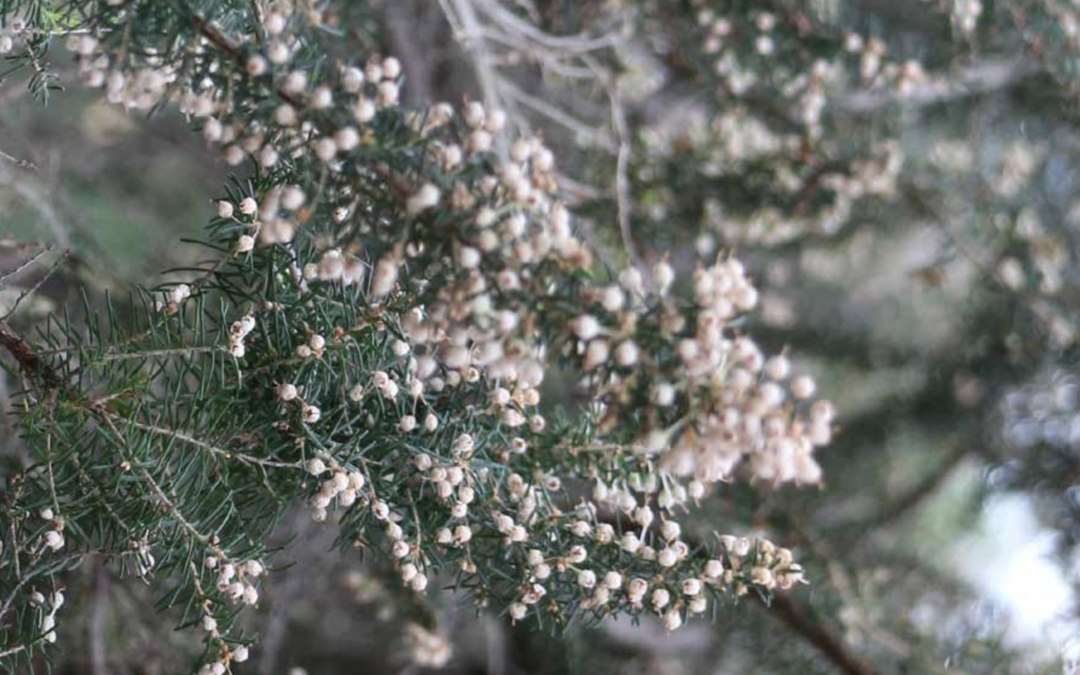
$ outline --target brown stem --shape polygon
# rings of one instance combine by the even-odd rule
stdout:
[[[768,613],[782,622],[793,632],[810,644],[834,665],[837,671],[849,675],[880,675],[870,664],[850,652],[841,640],[832,634],[818,622],[808,617],[803,608],[799,607],[798,603],[786,595],[777,594],[767,608]],[[760,603],[764,604],[757,595],[750,595]]]
[[[41,377],[49,389],[58,389],[61,384],[60,378],[53,369],[46,365],[27,343],[4,321],[0,320],[0,345],[6,349],[18,363],[20,368],[30,378]]]
[[[195,13],[192,20],[197,30],[208,40],[224,52],[231,58],[238,61],[242,55],[240,51],[211,24],[205,18]]]
[[[243,60],[243,54],[240,48],[235,45],[205,18],[196,13],[191,20],[199,33],[231,59],[239,63]],[[295,107],[300,107],[300,102],[290,94],[282,89],[277,89],[276,94],[279,98]]]

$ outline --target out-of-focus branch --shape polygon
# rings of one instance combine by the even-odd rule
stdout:
[[[107,587],[109,583],[109,574],[101,562],[95,558],[91,561],[92,571],[92,582],[90,614],[88,622],[88,647],[91,671],[92,675],[108,675],[109,670],[106,654],[105,633],[105,617],[108,599]]]
[[[454,32],[455,38],[461,41],[468,48],[483,95],[485,105],[490,109],[503,108],[503,98],[499,92],[491,56],[485,40],[479,36],[482,32],[480,22],[471,0],[439,0],[440,5]],[[515,123],[520,121],[520,115],[513,115]]]
[[[939,488],[968,454],[968,446],[963,443],[956,443],[935,469],[901,495],[890,502],[877,514],[870,519],[866,526],[866,530],[873,530],[888,525],[902,517],[921,504]]]
[[[640,267],[642,262],[640,255],[634,243],[631,230],[632,224],[632,201],[628,174],[632,139],[616,78],[591,57],[585,54],[583,61],[596,75],[608,97],[611,113],[611,122],[617,138],[618,144],[615,173],[615,183],[616,209],[620,233],[628,256],[633,265]]]
[[[7,153],[0,150],[0,159],[12,163],[18,167],[28,169],[35,171],[39,170],[35,163],[26,159],[19,159]]]
[[[60,256],[38,280],[31,286],[24,289],[18,296],[13,303],[10,309],[0,317],[0,321],[5,321],[15,313],[23,301],[38,291],[41,287],[57,270],[67,257],[68,251],[63,251]],[[50,246],[47,250],[51,250]],[[35,260],[39,257],[38,255]]]
[[[564,36],[550,34],[533,25],[533,24],[509,11],[495,0],[471,0],[507,33],[514,34],[547,48],[564,52],[583,54],[611,47],[615,45],[622,39],[616,30],[596,37],[584,34]]]
[[[797,349],[801,354],[814,355],[860,368],[871,369],[902,365],[916,359],[924,359],[926,354],[920,354],[916,348],[876,344],[867,336],[840,321],[839,311],[831,312],[827,310],[818,310],[815,322],[799,322],[792,325],[772,326],[759,322],[753,324],[754,337],[764,346],[774,351],[787,347]]]
[[[100,244],[95,234],[65,201],[59,191],[48,181],[44,180],[37,171],[37,164],[28,160],[17,160],[20,166],[32,166],[35,172],[13,170],[11,162],[0,161],[0,187],[9,189],[38,215],[42,224],[56,246],[71,251],[75,240],[83,250],[92,250],[103,268],[99,270],[95,269],[96,274],[108,274],[114,256]]]
[[[852,653],[842,641],[827,630],[821,622],[807,616],[806,610],[788,596],[783,594],[777,594],[767,608],[768,613],[779,620],[790,630],[812,646],[834,666],[837,671],[846,675],[879,675],[871,665]],[[760,604],[765,605],[756,595],[751,595]]]
[[[613,185],[610,194],[615,203],[619,230],[629,261],[639,267],[642,260],[631,233],[633,203],[629,175],[633,134],[621,96],[616,75],[597,58],[597,51],[619,47],[624,38],[616,26],[627,18],[621,14],[611,19],[617,28],[597,36],[582,34],[566,36],[550,34],[527,20],[488,0],[438,0],[457,40],[467,47],[488,106],[505,106],[510,114],[511,123],[525,133],[530,129],[529,120],[516,108],[517,104],[569,130],[580,145],[606,150],[615,156]],[[589,74],[602,86],[607,99],[608,121],[588,123],[574,113],[528,92],[509,78],[499,74],[488,43],[499,44],[510,53],[531,59],[545,68],[559,67]]]
[[[948,81],[933,81],[917,85],[902,95],[893,91],[863,91],[854,93],[839,101],[839,109],[845,112],[863,114],[871,113],[893,104],[901,104],[907,107],[932,105],[957,100],[1011,87],[1030,77],[1047,73],[1045,66],[1031,59],[994,59],[976,63],[960,70]]]
[[[405,80],[405,89],[402,93],[408,105],[419,106],[431,101],[431,92],[429,88],[431,81],[431,63],[425,56],[425,51],[429,48],[431,36],[417,36],[412,32],[415,14],[418,9],[416,2],[399,1],[386,3],[386,34],[390,44],[390,52],[401,61],[409,75]]]
[[[70,227],[60,215],[54,205],[55,201],[36,181],[28,180],[26,175],[17,175],[7,167],[5,163],[0,163],[0,186],[7,187],[36,211],[57,244],[63,248],[71,248]]]
[[[28,257],[9,271],[0,273],[0,284],[17,275],[24,270],[30,267],[54,249],[50,246],[45,246],[33,255]]]
[[[569,130],[586,144],[595,146],[611,152],[616,152],[618,147],[610,138],[605,129],[594,127],[576,117],[570,113],[538,97],[531,95],[516,85],[508,78],[498,77],[497,81],[501,90],[510,98],[519,102],[526,107]]]

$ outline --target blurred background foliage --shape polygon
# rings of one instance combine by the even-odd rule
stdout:
[[[452,646],[451,673],[1071,673],[1080,644],[1075,588],[1080,524],[1080,394],[1075,374],[1080,242],[1077,10],[1072,3],[1023,0],[947,1],[818,0],[811,2],[373,0],[346,6],[337,16],[360,48],[395,54],[405,64],[407,104],[474,97],[506,109],[519,130],[540,130],[557,153],[564,189],[607,265],[669,258],[687,268],[696,254],[735,250],[748,264],[764,296],[749,328],[769,350],[790,349],[841,411],[839,433],[822,455],[826,481],[821,490],[722,485],[697,514],[703,532],[749,522],[799,553],[812,581],[766,609],[751,601],[669,637],[657,625],[620,622],[556,637],[538,635],[448,603],[439,609],[440,636],[415,635],[405,628],[410,607],[377,564],[327,554],[333,534],[302,516],[290,525],[305,541],[285,554],[297,564],[277,574],[251,624],[262,645],[244,673],[421,672],[429,644]],[[228,171],[194,140],[175,111],[145,117],[110,106],[73,83],[71,64],[58,52],[50,60],[66,90],[43,104],[26,93],[26,68],[0,80],[0,268],[12,269],[47,246],[50,251],[9,281],[0,298],[8,308],[30,288],[11,321],[27,332],[85,289],[94,304],[132,284],[155,284],[161,271],[198,263],[200,248],[178,243],[198,236]],[[169,673],[192,637],[157,630],[152,595],[135,582],[91,568],[72,595],[81,610],[57,673]],[[806,79],[820,60],[831,74],[817,90]],[[566,400],[575,393],[556,377],[547,400]],[[867,77],[865,54],[880,47],[880,66]],[[5,453],[19,453],[19,440],[5,430]],[[774,16],[776,27],[762,31],[761,14]],[[4,397],[20,383],[4,381]]]

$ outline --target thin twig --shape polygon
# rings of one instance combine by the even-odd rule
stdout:
[[[59,258],[54,262],[42,277],[35,282],[33,286],[25,289],[20,293],[9,310],[0,318],[0,321],[5,321],[13,315],[24,300],[28,298],[39,290],[52,276],[65,260],[69,252],[66,250],[61,253]]]
[[[36,263],[39,259],[53,250],[53,246],[49,245],[43,248],[39,251],[19,264],[14,268],[8,272],[0,273],[0,284]]]
[[[549,103],[543,99],[531,95],[515,85],[508,78],[496,77],[500,87],[511,98],[518,101],[527,107],[568,129],[582,139],[590,139],[591,143],[605,150],[615,152],[619,146],[610,139],[603,129],[595,128],[576,118],[569,113]]]
[[[99,417],[117,438],[133,468],[150,487],[162,504],[190,537],[203,546],[208,547],[214,547],[212,538],[203,534],[188,520],[155,480],[132,453],[126,439],[119,431],[108,414]]]
[[[39,171],[39,167],[32,161],[24,159],[19,159],[1,150],[0,151],[0,159],[2,159],[12,163],[21,168],[25,168],[37,172]]]
[[[504,108],[495,79],[495,72],[485,39],[471,40],[464,36],[479,36],[482,32],[476,12],[470,0],[439,0],[439,4],[452,28],[455,39],[469,47],[475,71],[483,94],[485,106],[490,110]],[[523,121],[520,115],[514,115],[514,122],[519,124]]]
[[[130,427],[155,435],[176,440],[207,451],[216,456],[226,459],[235,459],[244,463],[274,468],[299,468],[300,464],[296,462],[283,462],[261,458],[224,449],[180,432],[165,428],[138,422],[108,411],[100,407],[97,411],[100,415]]]
[[[615,32],[595,37],[585,35],[559,36],[549,34],[511,12],[494,0],[474,0],[484,13],[507,32],[529,39],[550,49],[581,54],[611,47],[621,42],[621,37]]]
[[[581,59],[594,72],[608,96],[611,112],[612,126],[617,137],[618,149],[615,176],[615,189],[617,213],[620,233],[630,262],[636,267],[642,266],[642,260],[633,241],[632,230],[632,200],[628,175],[631,146],[630,132],[616,81],[596,60],[585,54]]]

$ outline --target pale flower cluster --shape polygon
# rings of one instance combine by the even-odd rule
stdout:
[[[697,270],[694,280],[695,300],[699,308],[695,337],[681,339],[676,348],[688,381],[709,390],[711,401],[706,409],[697,411],[681,431],[670,429],[654,432],[664,441],[658,444],[663,454],[661,465],[676,476],[693,476],[706,483],[730,478],[741,459],[749,458],[752,476],[765,481],[815,483],[820,480],[820,468],[813,456],[813,447],[827,444],[832,436],[833,406],[821,400],[809,407],[809,419],[801,419],[791,406],[812,397],[817,387],[808,376],[793,377],[788,359],[782,355],[767,359],[748,336],[732,338],[725,333],[728,322],[738,313],[755,307],[758,294],[746,278],[743,266],[733,259],[711,267]],[[665,449],[673,432],[679,434],[670,450]]]
[[[219,551],[206,556],[203,562],[205,568],[216,574],[215,588],[231,603],[252,606],[258,602],[259,596],[257,585],[258,579],[266,574],[267,570],[262,563],[254,559],[241,562],[232,561]],[[196,580],[203,613],[200,624],[210,639],[218,643],[220,648],[216,659],[203,665],[199,671],[199,675],[222,675],[230,670],[230,664],[243,662],[249,659],[249,648],[243,644],[226,646],[219,631],[218,622],[213,614],[215,607],[212,599],[204,593]]]
[[[453,654],[452,645],[446,636],[436,630],[431,630],[417,623],[409,623],[406,630],[406,638],[412,660],[416,665],[426,668],[441,668],[446,666]]]
[[[45,642],[52,643],[57,642],[56,623],[56,614],[65,602],[65,594],[59,590],[53,591],[46,597],[42,592],[35,590],[30,592],[29,597],[30,604],[38,615],[38,626]]]

